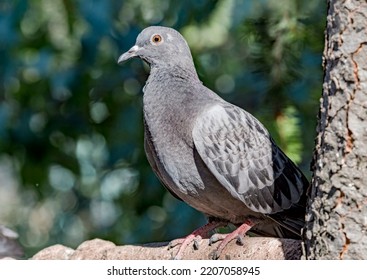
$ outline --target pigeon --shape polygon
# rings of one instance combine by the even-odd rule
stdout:
[[[211,257],[219,258],[227,244],[234,239],[243,244],[243,237],[249,232],[259,236],[301,239],[301,232],[305,221],[306,193],[309,183],[301,171],[285,154],[277,145],[264,126],[250,113],[224,100],[201,82],[196,71],[190,49],[184,37],[177,31],[169,27],[157,26],[146,27],[138,36],[135,45],[118,58],[118,65],[134,57],[139,57],[149,65],[150,73],[143,90],[144,146],[147,158],[154,172],[171,194],[204,214],[208,218],[208,223],[185,237],[174,240],[170,243],[170,247],[180,246],[174,259],[182,259],[185,250],[192,242],[196,249],[201,238],[210,238],[209,243],[221,242]],[[237,228],[231,233],[210,235],[216,228],[233,225]]]

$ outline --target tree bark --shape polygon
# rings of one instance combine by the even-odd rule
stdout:
[[[367,259],[367,2],[363,0],[329,0],[324,54],[324,69],[325,73],[320,108],[316,142],[312,166],[313,174],[309,204],[306,219],[304,250],[304,257],[308,259]]]

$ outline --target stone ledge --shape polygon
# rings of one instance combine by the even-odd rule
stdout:
[[[56,245],[45,248],[33,256],[31,260],[158,260],[172,259],[179,248],[175,248],[168,250],[167,246],[168,242],[137,245],[129,245],[117,246],[112,242],[99,239],[95,239],[84,242],[75,249],[69,248],[62,245]],[[245,237],[243,246],[238,245],[235,241],[228,244],[220,258],[221,259],[244,260],[288,260],[301,258],[301,240],[255,237]],[[210,259],[210,255],[217,247],[220,243],[209,246],[208,238],[200,241],[199,250],[195,250],[192,246],[188,247],[183,257],[184,259],[199,260],[205,260]]]

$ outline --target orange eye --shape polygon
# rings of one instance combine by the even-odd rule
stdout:
[[[151,41],[153,42],[151,43],[158,44],[163,41],[162,37],[160,35],[156,34],[157,35],[153,35]]]

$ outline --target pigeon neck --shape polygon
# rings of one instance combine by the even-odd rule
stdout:
[[[191,65],[182,64],[184,65],[173,64],[175,65],[151,65],[150,77],[154,77],[169,76],[173,78],[173,79],[188,80],[192,82],[200,81],[193,64]]]

